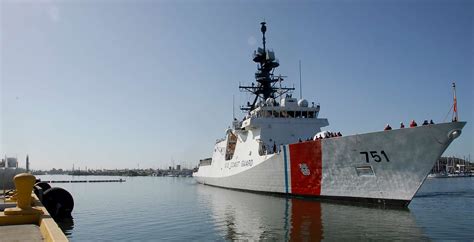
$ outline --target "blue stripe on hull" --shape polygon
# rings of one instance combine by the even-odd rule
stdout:
[[[288,195],[289,192],[288,181],[288,172],[287,161],[287,157],[286,146],[283,146],[284,160],[285,177],[285,191]]]

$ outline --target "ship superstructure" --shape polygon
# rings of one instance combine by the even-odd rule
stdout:
[[[314,196],[324,198],[350,200],[407,206],[427,176],[433,165],[452,141],[460,135],[465,122],[455,122],[348,136],[330,135],[320,129],[329,125],[328,119],[319,118],[320,105],[311,103],[304,99],[298,100],[292,97],[291,92],[294,88],[282,87],[283,76],[273,74],[279,64],[274,52],[266,48],[266,24],[262,21],[261,26],[263,48],[259,48],[254,52],[253,60],[258,65],[254,83],[249,86],[239,86],[240,89],[252,93],[255,98],[241,109],[248,112],[242,121],[234,119],[224,138],[216,141],[212,157],[200,161],[198,171],[193,174],[198,183],[234,189],[302,196]]]

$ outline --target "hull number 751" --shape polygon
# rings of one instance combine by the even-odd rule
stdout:
[[[365,155],[366,162],[369,163],[370,163],[370,161],[380,162],[384,159],[388,162],[390,161],[387,154],[386,155],[385,151],[381,150],[380,152],[377,151],[360,152],[360,154]],[[369,156],[370,153],[370,158]],[[380,153],[380,156],[379,154]]]

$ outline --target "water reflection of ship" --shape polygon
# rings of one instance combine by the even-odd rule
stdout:
[[[258,240],[267,239],[306,240],[317,241],[323,239],[339,240],[348,239],[365,239],[369,238],[374,240],[395,238],[403,240],[407,239],[411,240],[426,239],[421,229],[417,225],[414,218],[408,209],[383,209],[339,204],[323,203],[313,200],[294,198],[289,199],[285,198],[216,188],[207,186],[197,186],[198,194],[210,208],[215,227],[223,239],[230,240]]]

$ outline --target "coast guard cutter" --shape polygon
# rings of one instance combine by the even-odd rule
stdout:
[[[256,83],[249,86],[239,86],[243,90],[254,94],[253,102],[242,108],[248,112],[243,121],[233,120],[231,128],[227,130],[224,138],[217,141],[211,158],[201,160],[198,169],[193,175],[197,182],[218,187],[260,192],[312,197],[401,206],[407,206],[423,183],[435,163],[452,141],[460,135],[465,122],[460,122],[456,119],[452,122],[346,136],[329,137],[320,130],[329,124],[327,119],[318,117],[320,106],[303,99],[298,100],[289,95],[293,88],[281,87],[282,77],[273,74],[279,63],[273,51],[267,49],[265,36],[266,26],[262,21],[263,47],[254,52],[253,59],[259,66],[255,75]]]

